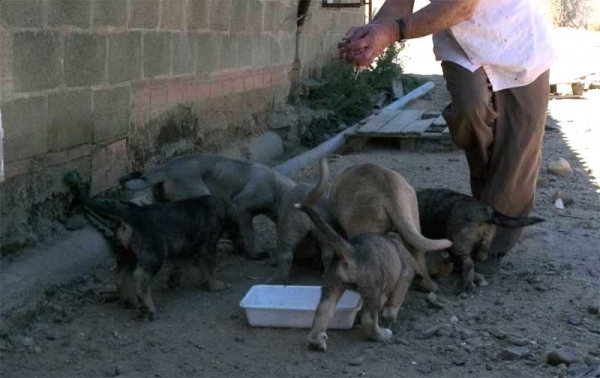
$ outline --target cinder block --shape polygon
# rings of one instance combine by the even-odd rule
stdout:
[[[191,34],[174,34],[172,38],[173,47],[173,51],[172,74],[178,74],[189,73],[194,72],[195,66],[195,36]]]
[[[281,60],[281,51],[279,43],[278,38],[277,38],[273,36],[268,36],[269,63],[272,65],[276,65],[280,64]]]
[[[46,97],[31,97],[33,98],[19,99],[4,103],[2,106],[2,123],[4,130],[4,161],[9,162],[14,161],[46,153],[48,149],[47,108]]]
[[[168,29],[181,30],[183,25],[183,4],[182,0],[162,0],[161,7],[162,5],[161,13],[160,29]]]
[[[269,55],[269,36],[265,35],[253,35],[253,62],[255,66],[263,66],[268,65],[270,56]]]
[[[159,12],[159,0],[131,0],[131,6],[130,25],[134,28],[155,28],[158,26]]]
[[[93,25],[97,27],[100,26],[115,26],[113,27],[125,26],[127,22],[127,2],[120,0],[95,0],[93,4]]]
[[[197,56],[196,63],[198,73],[205,73],[215,71],[219,68],[219,61],[220,51],[222,47],[220,43],[220,38],[217,34],[204,33],[196,36],[196,52]]]
[[[48,25],[51,26],[61,26],[59,25],[73,26],[83,28],[90,28],[91,0],[48,0],[45,4],[47,5]]]
[[[68,86],[76,86],[100,84],[105,82],[106,36],[100,35],[96,35],[73,33],[65,37],[65,50],[64,65],[65,81]]]
[[[145,34],[144,35],[144,53],[143,55],[144,77],[151,77],[170,73],[171,43],[171,33],[167,32],[150,32]]]
[[[297,6],[294,4],[288,4],[283,6],[282,5],[282,9],[280,19],[280,24],[279,29],[287,33],[295,33],[297,26]]]
[[[127,32],[125,33],[112,34],[109,36],[108,71],[108,82],[111,84],[137,79],[141,77],[141,45],[142,37],[141,32]]]
[[[235,33],[240,32],[245,32],[248,12],[248,0],[236,0],[231,2],[230,16],[231,22],[230,31]]]
[[[105,146],[99,146],[93,153],[91,161],[91,168],[92,172],[90,194],[95,195],[117,186],[119,177],[127,173],[128,164],[127,155],[127,140],[123,139]]]
[[[247,18],[247,31],[250,33],[256,33],[260,34],[263,30],[263,14],[264,8],[263,3],[259,0],[249,0]]]
[[[60,43],[58,34],[47,32],[21,32],[13,34],[13,83],[15,92],[25,92],[46,89],[58,86],[62,76],[61,53]]]
[[[49,116],[48,133],[48,145],[49,151],[54,152],[64,150],[78,145],[92,142],[92,129],[93,125],[92,112],[92,91],[87,89],[64,92],[50,95],[48,99],[48,112]]]
[[[279,63],[286,64],[290,64],[294,62],[295,58],[295,48],[296,38],[294,34],[290,34],[282,37],[280,39],[281,62]]]
[[[208,20],[210,11],[210,0],[188,0],[188,6],[186,14],[187,20],[187,28],[191,30],[204,29],[208,28],[209,24]]]
[[[239,67],[248,66],[253,66],[253,35],[238,35],[237,48],[237,63]]]
[[[94,124],[93,127],[93,138],[95,143],[112,140],[125,135],[129,132],[129,125],[131,102],[131,93],[130,88],[126,87],[117,88],[95,91],[93,95],[94,108],[93,115]]]
[[[41,0],[0,0],[0,19],[10,26],[17,27],[41,27],[42,23],[42,13]]]
[[[211,29],[217,31],[228,31],[230,23],[230,4],[231,0],[221,0],[217,1],[211,1],[210,20],[209,24]]]
[[[264,2],[264,21],[263,30],[266,32],[273,33],[277,31],[278,29],[277,21],[279,17],[278,13],[280,10],[280,3],[275,1]]]
[[[235,68],[237,64],[237,35],[221,35],[221,48],[219,58],[219,69]]]

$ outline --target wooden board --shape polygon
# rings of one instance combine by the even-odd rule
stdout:
[[[414,121],[405,127],[401,132],[403,134],[417,134],[417,135],[421,134],[427,129],[431,126],[435,118],[431,118],[427,119],[421,119]]]
[[[402,112],[400,109],[400,111],[394,110],[396,111],[382,111],[376,116],[372,118],[363,126],[358,129],[357,133],[368,133],[375,132],[381,128],[393,118]]]
[[[446,122],[444,118],[440,115],[437,119],[435,119],[432,125],[435,126],[446,126]]]
[[[442,134],[450,135],[449,134],[449,128],[447,127],[443,130]]]
[[[399,134],[403,132],[403,130],[413,122],[417,120],[421,120],[422,115],[424,112],[423,110],[411,109],[405,109],[398,115],[392,119],[376,132],[379,134]]]

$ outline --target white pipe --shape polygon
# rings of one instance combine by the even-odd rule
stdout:
[[[356,124],[316,147],[297,156],[273,168],[283,174],[288,175],[292,172],[302,167],[309,165],[334,152],[346,144],[346,134],[352,133],[358,129],[359,124]],[[401,98],[385,107],[380,111],[393,110],[398,110],[415,100],[423,96],[431,90],[434,86],[433,82],[429,82],[417,88]]]

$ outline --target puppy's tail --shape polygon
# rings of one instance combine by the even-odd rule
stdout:
[[[546,220],[538,217],[510,217],[503,214],[494,209],[491,218],[488,222],[492,223],[498,226],[509,229],[520,228],[539,223],[543,222]]]
[[[346,261],[354,255],[352,245],[349,243],[342,237],[330,226],[326,223],[312,206],[298,203],[294,205],[294,206],[308,215],[325,241],[331,246],[334,251],[341,259]]]
[[[329,169],[328,164],[326,158],[322,158],[319,163],[320,173],[318,182],[305,197],[304,204],[310,206],[315,206],[323,196],[327,188],[328,183],[329,179]]]
[[[120,183],[128,190],[137,191],[144,190],[152,187],[165,181],[167,177],[163,169],[160,168],[160,167],[144,175],[135,172],[127,176],[125,176],[120,179]],[[131,177],[135,177],[137,178],[129,179]]]

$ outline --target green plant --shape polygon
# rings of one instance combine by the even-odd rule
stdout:
[[[371,110],[373,106],[371,98],[376,94],[383,91],[391,91],[393,80],[400,78],[402,74],[402,68],[397,59],[400,48],[397,44],[389,47],[385,51],[372,66],[357,74],[352,65],[342,60],[333,61],[323,68],[322,79],[325,81],[325,85],[312,91],[311,96],[314,105],[333,110],[340,120],[349,123],[353,123],[365,117]]]

